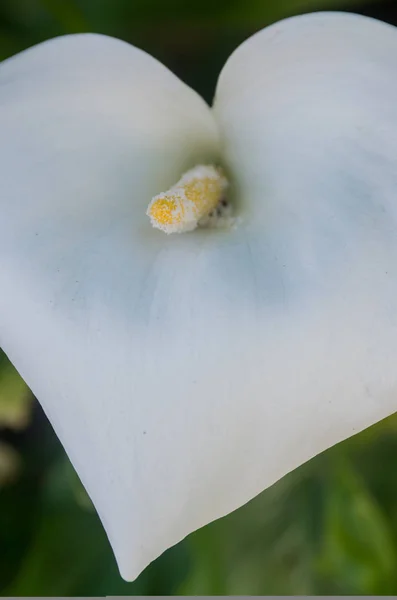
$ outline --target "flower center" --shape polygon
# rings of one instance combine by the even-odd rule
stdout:
[[[167,191],[159,194],[153,198],[148,207],[147,214],[150,218],[152,225],[168,234],[173,233],[181,233],[194,230],[197,226],[210,227],[227,226],[231,220],[231,208],[225,196],[228,182],[221,169],[212,165],[199,165],[185,173],[177,183]]]

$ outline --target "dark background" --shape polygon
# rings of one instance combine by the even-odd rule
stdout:
[[[243,508],[190,536],[151,565],[134,584],[127,584],[121,580],[105,534],[91,503],[38,404],[0,350],[0,588],[2,595],[209,594],[397,594],[397,416],[392,417],[318,457],[288,476]],[[359,2],[351,0],[68,0],[0,0],[0,60],[36,43],[61,34],[88,31],[102,32],[122,38],[150,52],[211,102],[218,74],[230,53],[252,33],[283,17],[316,10],[338,9],[363,13],[397,24],[397,5],[395,1]]]

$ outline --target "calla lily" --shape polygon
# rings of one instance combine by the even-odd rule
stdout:
[[[155,59],[124,42],[97,35],[75,35],[48,41],[2,63],[0,70],[0,179],[0,343],[38,398],[98,510],[124,579],[133,580],[153,559],[194,530],[238,508],[280,478],[315,455],[394,412],[397,406],[397,65],[397,32],[390,26],[355,14],[322,13],[287,19],[256,34],[235,51],[220,74],[213,109]],[[204,164],[223,167],[234,214],[233,226],[200,228],[170,236],[152,227],[147,212],[151,199],[174,187],[183,174]]]

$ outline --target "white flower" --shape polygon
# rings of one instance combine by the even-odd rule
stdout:
[[[2,63],[0,70],[0,343],[43,406],[100,514],[124,578],[132,581],[155,557],[197,528],[236,509],[301,463],[397,410],[397,34],[393,27],[359,16],[325,12],[286,20],[257,33],[231,56],[220,76],[213,110],[155,59],[123,42],[96,35],[78,35],[51,40]],[[168,236],[152,227],[146,212],[151,199],[175,185],[184,172],[199,165],[223,166],[230,182],[229,197],[234,206],[235,225]]]

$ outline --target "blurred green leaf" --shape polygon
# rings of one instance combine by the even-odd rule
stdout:
[[[7,427],[18,430],[24,428],[28,425],[31,413],[32,404],[29,389],[24,382],[3,352],[0,351],[0,427]]]
[[[89,30],[89,26],[82,11],[74,0],[40,0],[41,5],[55,20],[62,28],[65,33],[79,33]]]
[[[215,2],[211,0],[191,0],[187,2],[183,0],[109,0],[98,3],[97,0],[79,0],[79,5],[86,15],[90,15],[90,19],[102,24],[123,22],[132,28],[136,25],[148,24],[152,25],[161,24],[165,27],[170,23],[174,24],[181,23],[187,26],[191,24],[229,27],[233,26],[246,27],[250,25],[259,26],[290,15],[313,10],[332,9],[351,7],[359,4],[363,4],[363,0],[280,0],[276,1],[252,0],[219,0]]]
[[[396,550],[387,520],[380,507],[351,466],[345,461],[338,461],[329,485],[325,512],[323,553],[319,561],[320,567],[325,575],[331,576],[335,586],[335,593],[383,594],[388,591],[393,584],[397,559]]]
[[[75,500],[76,473],[63,453],[48,471],[42,487],[39,517],[35,534],[24,561],[17,575],[3,593],[8,596],[89,595],[152,595],[173,592],[187,573],[187,556],[183,546],[176,547],[165,554],[145,571],[135,583],[126,583],[120,577],[115,560],[105,533],[95,510],[88,510]]]
[[[95,510],[91,501],[76,472],[65,453],[62,453],[59,459],[48,469],[43,486],[43,494],[45,498],[46,505],[58,507],[63,504],[71,504],[75,503],[81,508],[94,512]]]
[[[36,411],[34,421],[26,431],[14,433],[10,432],[4,436],[8,441],[2,441],[17,452],[19,457],[19,466],[18,477],[0,490],[0,590],[2,594],[4,589],[15,577],[26,556],[27,551],[35,533],[40,502],[40,485],[45,471],[57,455],[59,446],[48,423]]]
[[[10,445],[5,443],[0,440],[0,489],[11,483],[15,482],[16,479],[21,468],[21,460],[19,455],[15,449]]]

